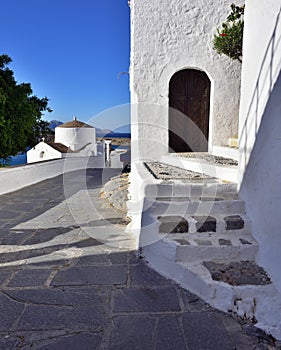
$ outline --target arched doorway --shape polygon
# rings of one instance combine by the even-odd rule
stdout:
[[[169,88],[169,152],[208,152],[209,121],[210,97],[210,81],[206,73],[193,69],[185,69],[174,74],[170,81]]]

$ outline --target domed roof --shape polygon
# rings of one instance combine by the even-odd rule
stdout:
[[[83,122],[77,120],[75,116],[73,119],[73,121],[67,122],[56,127],[61,128],[92,128],[94,127]]]

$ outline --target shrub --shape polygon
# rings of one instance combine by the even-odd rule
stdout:
[[[231,12],[228,16],[226,22],[222,23],[222,28],[218,28],[213,40],[213,48],[220,54],[224,54],[234,60],[239,60],[237,61],[242,62],[242,43],[243,39],[244,19],[244,11],[245,5],[241,6],[237,6],[233,3],[231,6]]]

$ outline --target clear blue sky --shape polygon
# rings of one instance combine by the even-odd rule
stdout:
[[[48,97],[50,107],[54,110],[50,115],[46,113],[44,119],[49,120],[56,119],[64,122],[70,120],[74,116],[83,121],[88,121],[99,113],[96,127],[111,128],[129,123],[129,108],[119,109],[116,115],[111,111],[108,115],[102,111],[116,106],[129,103],[129,79],[127,74],[117,79],[118,73],[129,70],[129,9],[127,0],[109,0],[105,1],[91,0],[8,0],[1,3],[0,38],[0,54],[6,53],[12,58],[13,62],[10,67],[15,73],[15,77],[18,82],[31,82],[34,94],[40,97]],[[118,122],[112,123],[118,114]]]

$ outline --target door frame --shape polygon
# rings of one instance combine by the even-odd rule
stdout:
[[[207,148],[206,152],[210,152],[212,147],[212,126],[213,122],[212,118],[213,112],[213,80],[207,72],[197,67],[185,67],[176,71],[171,75],[169,80],[168,83],[168,105],[169,109],[168,116],[168,153],[179,153],[177,152],[171,152],[170,149],[170,120],[171,116],[170,107],[170,85],[173,77],[177,74],[181,72],[188,71],[197,71],[203,73],[208,80],[209,86],[209,94],[208,126],[207,144]]]

